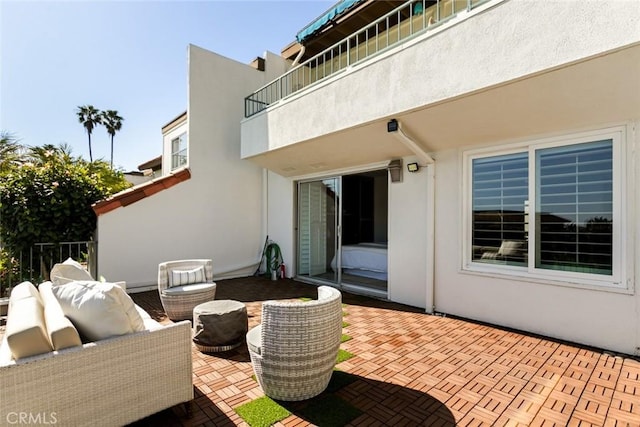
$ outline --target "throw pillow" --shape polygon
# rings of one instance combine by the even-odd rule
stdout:
[[[53,283],[49,281],[40,284],[38,288],[44,303],[44,315],[45,323],[50,342],[54,350],[61,350],[66,348],[78,346],[82,345],[80,337],[76,329],[68,317],[66,317],[57,299],[53,293]]]
[[[43,305],[43,302],[37,288],[29,281],[25,281],[13,287],[11,291],[10,298],[11,301],[16,301],[23,298],[34,297]]]
[[[170,280],[169,285],[171,287],[175,286],[179,286],[191,284],[202,283],[206,281],[204,266],[201,266],[191,270],[171,270]]]
[[[86,269],[79,263],[71,258],[69,258],[62,263],[55,264],[50,273],[50,279],[55,286],[63,285],[73,281],[92,281],[94,280]]]
[[[144,330],[144,322],[135,307],[134,303],[130,297],[121,287],[114,284],[94,281],[75,281],[62,286],[54,286],[52,289],[64,313],[76,327],[82,336],[89,340],[94,341]]]
[[[53,351],[47,335],[44,317],[44,310],[42,304],[38,298],[34,297],[26,297],[15,300],[11,299],[9,315],[6,323],[5,338],[14,360]]]

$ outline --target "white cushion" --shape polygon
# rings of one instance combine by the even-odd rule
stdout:
[[[115,285],[119,285],[117,286],[121,287],[125,292],[127,289],[126,281],[120,281],[116,282],[110,282],[114,284]],[[106,280],[101,280],[102,282],[106,282]]]
[[[11,289],[10,301],[16,301],[23,298],[34,297],[38,299],[41,304],[43,304],[43,302],[37,288],[29,281],[25,281],[15,286]]]
[[[14,359],[26,357],[49,352],[53,350],[48,338],[45,324],[43,307],[39,299],[35,297],[25,297],[15,300],[10,300],[10,310],[6,325],[5,335],[8,346]]]
[[[498,255],[505,256],[522,256],[524,247],[524,242],[518,241],[510,241],[506,240],[501,243],[501,245],[498,251]]]
[[[171,270],[169,277],[169,287],[179,286],[206,282],[204,266],[201,266],[191,270]]]
[[[13,359],[8,345],[5,336],[5,338],[2,339],[2,343],[0,345],[0,367],[8,365],[12,363]]]
[[[62,286],[53,286],[52,290],[65,314],[73,323],[84,338],[95,341],[118,335],[122,335],[144,330],[144,323],[133,302],[129,296],[121,287],[113,284],[94,281],[75,281]]]
[[[246,340],[248,347],[250,351],[257,354],[261,354],[262,334],[262,325],[260,324],[253,328],[248,332],[246,336]]]
[[[164,289],[163,292],[166,295],[170,296],[175,295],[179,295],[194,294],[201,293],[207,290],[213,289],[217,288],[215,283],[198,283],[196,284],[192,284],[180,286],[176,286]]]
[[[146,311],[136,304],[135,303],[135,308],[136,310],[143,320],[151,319],[151,317]]]
[[[62,263],[55,264],[50,273],[50,278],[54,285],[63,285],[73,281],[92,281],[94,280],[86,269],[76,261],[71,258],[69,258]]]
[[[151,318],[151,317],[146,311],[136,304],[135,307],[136,311],[138,312],[142,319],[144,324],[144,329],[147,330],[154,330],[159,329],[163,327],[163,325]]]
[[[65,315],[58,301],[54,295],[52,289],[52,282],[45,282],[39,285],[39,290],[44,302],[44,315],[47,332],[49,339],[54,350],[58,350],[83,345],[78,332],[72,323]]]

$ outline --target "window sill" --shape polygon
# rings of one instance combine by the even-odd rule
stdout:
[[[518,268],[497,268],[490,266],[472,264],[468,264],[458,271],[462,274],[480,276],[532,283],[551,286],[555,286],[586,290],[597,291],[630,295],[634,294],[633,286],[630,282],[628,287],[605,280],[601,281],[585,280],[578,278],[560,278],[537,274],[533,274],[526,271],[518,271]]]

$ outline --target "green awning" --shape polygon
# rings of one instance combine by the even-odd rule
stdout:
[[[299,43],[303,43],[303,41],[319,31],[333,20],[344,13],[355,5],[366,0],[341,0],[320,16],[297,33],[296,38]]]

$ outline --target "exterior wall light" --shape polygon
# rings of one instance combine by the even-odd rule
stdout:
[[[411,163],[407,164],[407,168],[408,172],[418,172],[420,167],[419,168],[419,164],[414,162],[415,163]]]
[[[387,124],[387,132],[390,133],[398,131],[398,123],[396,119],[391,119]]]
[[[391,160],[387,167],[392,183],[398,182],[402,182],[402,159],[394,159],[396,160]]]

